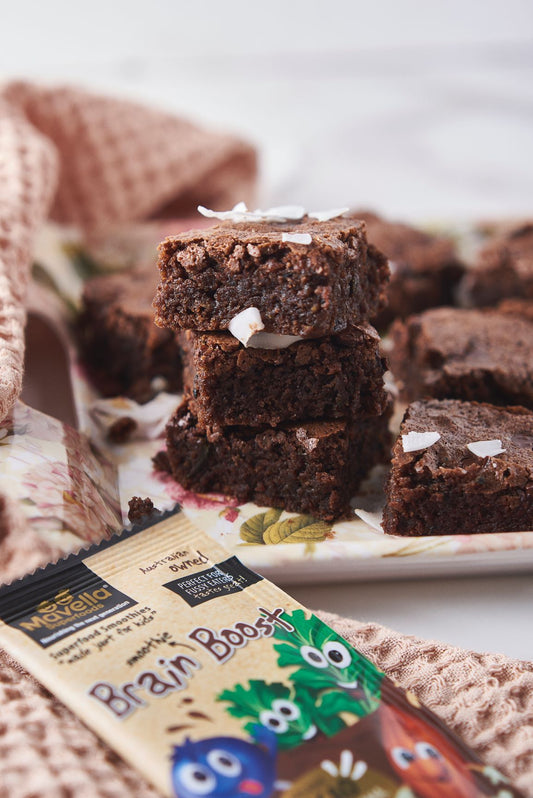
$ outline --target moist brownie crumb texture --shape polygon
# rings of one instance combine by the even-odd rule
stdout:
[[[363,222],[340,215],[322,222],[302,214],[302,218],[271,221],[228,221],[206,230],[172,237],[161,243],[159,264],[161,279],[154,303],[158,325],[178,332],[184,366],[184,401],[166,427],[166,464],[175,479],[190,491],[223,493],[239,499],[313,515],[328,521],[350,514],[350,499],[373,465],[388,459],[390,403],[382,381],[385,365],[379,353],[379,336],[367,321],[383,308],[388,269],[385,257],[367,242]],[[269,342],[252,335],[246,346],[228,330],[235,317],[252,307]],[[272,336],[297,336],[289,341]]]

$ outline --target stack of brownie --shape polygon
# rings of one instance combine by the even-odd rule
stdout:
[[[366,242],[364,223],[335,211],[311,216],[291,208],[273,210],[262,215],[241,213],[208,230],[194,231],[166,239],[160,246],[160,282],[154,303],[158,325],[180,332],[184,372],[185,399],[167,426],[167,464],[175,479],[189,490],[229,494],[241,502],[249,501],[313,515],[329,521],[349,513],[350,499],[373,465],[388,458],[390,405],[383,383],[384,364],[379,354],[379,337],[367,321],[382,309],[388,274],[387,259]]]

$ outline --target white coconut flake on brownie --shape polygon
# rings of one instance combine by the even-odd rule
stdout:
[[[370,527],[379,532],[383,532],[382,523],[382,515],[377,513],[373,513],[359,508],[355,508],[354,511],[357,516]]]
[[[248,307],[232,318],[228,326],[230,333],[242,343],[246,347],[250,338],[256,333],[264,329],[264,326],[259,309],[255,307]]]
[[[312,236],[308,233],[282,233],[282,243],[292,243],[299,244],[308,245],[312,243]]]
[[[229,211],[215,211],[200,205],[197,208],[200,214],[208,218],[215,218],[222,221],[245,222],[284,222],[298,220],[302,219],[305,214],[305,209],[301,206],[294,206],[290,205],[273,207],[264,211],[259,209],[252,211],[249,210],[244,202],[239,202]]]
[[[407,453],[422,450],[428,448],[435,444],[441,437],[440,433],[433,431],[429,431],[419,432],[411,431],[407,434],[402,435],[403,450]]]
[[[349,207],[342,207],[344,208],[339,208],[322,211],[311,212],[307,215],[311,218],[317,219],[319,221],[328,221],[332,219],[336,218],[349,211]]]
[[[467,448],[475,455],[479,457],[489,457],[498,455],[504,453],[506,450],[502,446],[502,441],[499,439],[494,439],[490,440],[484,440],[472,442],[467,444]]]
[[[245,203],[243,202],[239,202],[230,211],[215,211],[200,205],[197,208],[200,214],[207,218],[215,218],[224,221],[233,221],[238,222],[247,220],[249,212]]]
[[[253,334],[244,345],[248,348],[271,350],[285,349],[297,342],[303,340],[302,336],[273,333],[261,331]]]

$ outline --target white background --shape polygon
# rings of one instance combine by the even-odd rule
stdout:
[[[85,3],[62,0],[0,0],[0,80],[23,76],[46,81],[78,82],[88,87],[133,97],[179,112],[210,125],[236,131],[255,141],[262,155],[262,202],[269,203],[299,202],[311,208],[347,205],[373,207],[401,218],[417,220],[473,218],[532,214],[533,194],[533,3],[526,0],[441,1],[353,0],[293,0],[203,2],[100,0]],[[508,577],[327,586],[292,589],[305,604],[388,624],[404,632],[532,659],[531,610],[533,603],[533,578]]]

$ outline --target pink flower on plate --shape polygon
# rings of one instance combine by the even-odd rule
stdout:
[[[230,523],[234,523],[237,519],[240,513],[240,509],[233,507],[228,506],[219,512],[219,517],[223,518]]]
[[[236,513],[235,517],[227,520],[235,520],[239,511],[230,509],[239,507],[239,502],[234,498],[215,493],[209,494],[200,494],[184,489],[170,474],[160,471],[154,471],[152,476],[163,484],[165,492],[171,499],[180,505],[196,509],[216,509],[223,505],[224,509],[230,512]]]
[[[67,451],[69,459],[74,462],[89,475],[91,479],[102,486],[106,485],[106,492],[110,493],[109,486],[115,487],[116,483],[116,469],[99,451],[95,451],[89,439],[68,425],[64,425],[63,430],[63,443]]]

